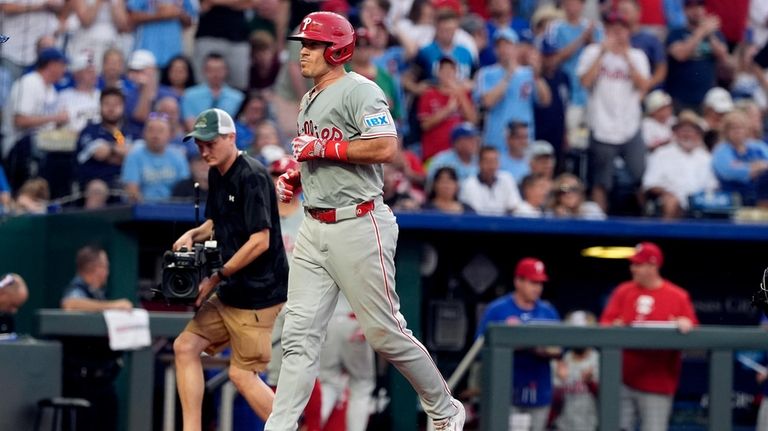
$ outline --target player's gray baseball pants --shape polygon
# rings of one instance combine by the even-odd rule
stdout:
[[[399,310],[399,299],[395,291],[395,273],[394,258],[399,227],[391,210],[378,198],[373,211],[360,217],[329,224],[322,223],[310,217],[306,217],[299,231],[290,272],[285,324],[282,336],[283,348],[283,362],[272,414],[266,424],[265,431],[293,431],[309,397],[319,366],[319,356],[328,322],[336,305],[339,288],[344,293],[363,329],[368,342],[380,355],[394,365],[414,387],[427,414],[435,419],[453,416],[456,412],[449,389],[426,349],[406,327],[406,322]]]
[[[640,391],[633,389],[624,385],[621,392],[621,426],[622,430],[630,431],[636,429],[637,418],[640,418],[640,431],[667,431],[669,419],[672,409],[673,397],[668,395],[658,394]]]

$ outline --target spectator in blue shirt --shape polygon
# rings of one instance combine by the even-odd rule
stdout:
[[[570,79],[572,95],[571,104],[576,107],[583,107],[587,100],[587,94],[576,73],[576,67],[583,48],[592,43],[600,43],[603,38],[603,30],[600,24],[583,17],[584,6],[585,0],[563,0],[562,7],[566,17],[562,20],[553,21],[547,36],[547,43],[551,45],[556,52],[552,58],[554,67],[560,66]]]
[[[144,143],[138,143],[135,147],[126,157],[123,167],[121,178],[130,201],[135,202],[166,200],[171,197],[173,186],[179,181],[190,176],[188,163],[180,151],[168,147],[171,131],[171,127],[168,119],[164,114],[152,113],[147,122],[144,133]]]
[[[131,21],[135,27],[134,44],[134,49],[143,49],[151,51],[155,56],[159,68],[165,67],[173,57],[182,53],[182,33],[184,29],[190,26],[197,13],[194,6],[190,0],[163,0],[159,1],[141,0],[127,0],[127,7]]]
[[[217,53],[211,53],[205,59],[203,72],[204,76],[204,82],[187,89],[181,99],[182,118],[188,130],[192,130],[197,115],[203,111],[214,108],[222,109],[234,118],[237,114],[245,97],[241,91],[226,84],[228,68],[223,56]]]
[[[500,153],[500,170],[505,171],[510,173],[519,185],[524,177],[530,173],[529,134],[527,123],[517,122],[509,122],[507,129],[506,150]]]
[[[534,133],[533,127],[534,123],[533,111],[535,103],[546,106],[551,102],[551,93],[547,84],[540,76],[540,60],[532,67],[520,65],[518,61],[517,36],[511,29],[504,29],[496,32],[494,40],[498,63],[481,68],[477,73],[474,97],[483,108],[487,110],[483,138],[484,144],[497,148],[501,154],[506,152],[506,125],[511,121],[523,122],[529,125],[529,134],[532,138]]]
[[[472,123],[467,122],[463,122],[454,127],[451,132],[451,140],[453,148],[442,151],[436,154],[429,163],[427,179],[433,179],[435,174],[440,168],[447,167],[451,167],[456,172],[459,182],[471,176],[477,175],[478,171],[479,132]]]
[[[157,98],[159,85],[156,60],[153,54],[147,50],[137,50],[132,53],[128,63],[128,79],[131,84],[122,89],[125,99],[126,130],[131,134],[136,136],[141,135],[147,117],[152,110],[152,105]]]
[[[525,31],[529,31],[529,25],[528,20],[521,17],[514,16],[512,4],[509,0],[488,0],[487,3],[489,18],[486,22],[486,28],[488,40],[493,41],[497,31],[507,29],[514,31],[518,35]],[[498,61],[493,45],[490,44],[480,51],[480,66],[485,66],[493,64]]]
[[[437,79],[437,72],[440,64],[440,60],[446,57],[452,58],[456,64],[457,70],[457,77],[461,81],[468,81],[475,67],[475,63],[469,50],[463,46],[454,43],[454,36],[459,26],[459,18],[452,9],[442,9],[437,15],[434,42],[420,49],[415,59],[415,65],[404,74],[402,82],[403,86],[410,92],[419,96],[429,87],[429,82]]]
[[[126,92],[133,89],[134,84],[125,77],[126,69],[126,61],[122,51],[118,48],[110,48],[105,51],[101,60],[102,64],[101,74],[98,78],[97,87],[100,91],[108,88],[116,88]]]
[[[560,316],[553,306],[548,302],[540,299],[543,289],[543,285],[548,279],[543,261],[535,258],[528,257],[519,261],[516,267],[514,282],[515,289],[512,294],[503,296],[489,304],[482,317],[476,334],[476,338],[484,335],[489,323],[503,323],[510,325],[537,323],[552,323],[560,321]],[[531,414],[531,431],[545,431],[553,393],[550,360],[560,354],[560,348],[537,347],[532,349],[520,350],[514,353],[512,414]]]
[[[721,189],[726,192],[738,193],[741,197],[743,205],[751,206],[768,204],[768,145],[761,141],[750,138],[750,125],[747,117],[743,112],[735,111],[726,115],[723,121],[723,128],[724,140],[713,149],[712,161],[715,174],[721,185]]]

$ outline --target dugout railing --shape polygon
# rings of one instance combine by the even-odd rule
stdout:
[[[537,325],[509,326],[494,324],[489,326],[485,336],[485,345],[482,351],[482,360],[481,431],[496,431],[508,429],[512,375],[513,353],[515,349],[543,346],[584,347],[594,347],[600,351],[599,410],[599,430],[604,431],[618,431],[619,425],[622,348],[645,349],[707,350],[709,357],[708,388],[709,392],[708,431],[732,431],[731,397],[733,384],[733,363],[735,350],[768,350],[768,332],[756,327],[732,326],[699,326],[687,334],[683,334],[674,329],[622,327],[576,327],[561,325]]]

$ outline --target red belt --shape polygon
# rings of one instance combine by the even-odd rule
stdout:
[[[361,217],[372,211],[375,206],[373,200],[342,208],[332,208],[328,209],[320,208],[308,208],[307,213],[313,218],[323,223],[335,223],[343,220]]]

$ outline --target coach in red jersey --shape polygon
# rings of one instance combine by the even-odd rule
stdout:
[[[659,270],[663,263],[663,253],[657,245],[649,242],[644,242],[637,245],[635,253],[630,259],[631,280],[621,284],[614,290],[600,319],[602,325],[647,325],[676,327],[683,333],[689,332],[698,322],[688,292],[660,276]],[[659,350],[625,350],[623,356],[623,385],[621,399],[621,430],[634,430],[639,418],[643,431],[663,431],[667,429],[671,409],[681,370],[681,357],[679,351]]]

